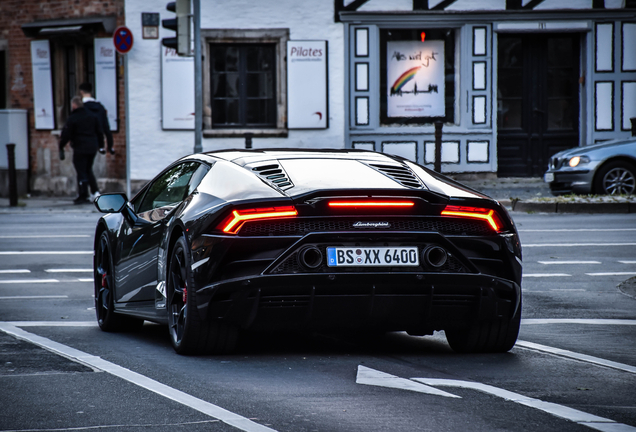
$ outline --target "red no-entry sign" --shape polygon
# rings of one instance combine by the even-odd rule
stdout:
[[[115,48],[120,54],[124,54],[128,53],[131,49],[133,45],[133,36],[131,30],[124,26],[121,26],[116,29],[113,36],[113,41]]]

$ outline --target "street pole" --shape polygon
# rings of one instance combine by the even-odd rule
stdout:
[[[131,156],[130,143],[130,137],[131,133],[130,126],[129,101],[129,87],[128,83],[129,79],[127,54],[123,54],[124,68],[125,101],[125,126],[126,134],[125,132],[126,144],[126,195],[129,200],[132,198],[131,193],[131,164],[130,160]]]
[[[202,152],[202,113],[203,109],[202,98],[202,66],[201,27],[200,0],[193,0],[194,16],[194,30],[195,82],[195,137],[194,152],[198,153]]]

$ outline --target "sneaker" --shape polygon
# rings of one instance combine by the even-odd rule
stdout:
[[[73,201],[75,205],[81,204],[87,204],[91,202],[87,197],[78,197]]]
[[[91,194],[89,198],[91,202],[93,202],[102,194],[98,191],[93,194]]]

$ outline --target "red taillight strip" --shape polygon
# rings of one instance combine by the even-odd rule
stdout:
[[[286,206],[284,207],[274,207],[238,210],[233,210],[229,218],[224,221],[226,221],[225,225],[222,229],[223,232],[231,234],[236,234],[245,222],[251,220],[267,219],[291,217],[297,216],[298,213],[294,206]]]
[[[442,216],[449,216],[466,218],[486,220],[489,224],[496,232],[500,232],[503,228],[503,224],[495,211],[491,209],[457,206],[446,206],[444,210],[441,213]]]
[[[328,203],[329,207],[410,207],[414,206],[414,202],[410,201],[331,201]]]

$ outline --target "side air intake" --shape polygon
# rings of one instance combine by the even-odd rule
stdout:
[[[373,164],[369,164],[369,166],[389,177],[406,187],[417,189],[421,189],[423,186],[420,181],[410,169],[405,166],[401,165]]]
[[[256,172],[259,176],[268,182],[273,184],[283,190],[293,187],[293,184],[289,178],[287,174],[278,163],[270,163],[263,165],[252,168],[252,171]]]

